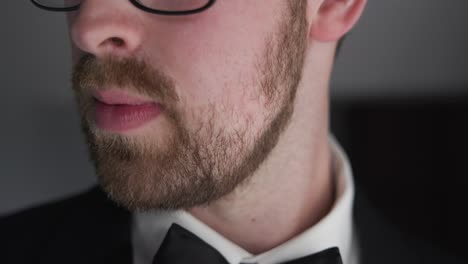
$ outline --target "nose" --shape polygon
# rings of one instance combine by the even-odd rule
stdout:
[[[110,55],[125,56],[136,52],[141,45],[144,34],[140,21],[140,15],[130,3],[130,1],[114,0],[107,1],[99,0],[87,0],[82,2],[80,9],[70,15],[69,20],[71,39],[75,47],[81,52],[89,53],[99,57]]]

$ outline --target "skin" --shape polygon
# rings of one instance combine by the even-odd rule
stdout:
[[[258,59],[265,51],[267,41],[277,29],[286,8],[285,0],[228,1],[220,0],[208,11],[193,16],[181,17],[165,17],[143,12],[125,0],[85,0],[78,11],[69,14],[69,25],[75,65],[85,54],[91,54],[99,60],[107,56],[144,58],[147,62],[169,74],[177,82],[176,89],[184,113],[192,113],[194,118],[184,118],[185,126],[193,128],[203,123],[207,117],[202,110],[213,104],[219,114],[214,120],[215,128],[223,128],[229,131],[246,130],[245,138],[252,139],[266,126],[269,116],[275,113],[276,108],[269,106],[254,81],[258,76]],[[288,240],[318,222],[331,208],[334,201],[330,151],[328,137],[328,87],[337,41],[352,28],[360,16],[366,4],[366,0],[305,0],[307,4],[305,15],[307,20],[305,35],[306,45],[302,70],[303,74],[297,88],[293,111],[288,124],[275,146],[246,182],[218,199],[185,209],[225,237],[253,254],[264,252]],[[171,128],[162,120],[124,135],[144,144],[150,142],[163,142]],[[245,120],[250,120],[248,127]]]

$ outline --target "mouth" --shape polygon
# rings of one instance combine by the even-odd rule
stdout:
[[[95,125],[100,129],[110,132],[123,133],[143,126],[155,119],[162,113],[163,109],[161,104],[151,99],[136,95],[131,94],[124,91],[116,90],[106,90],[93,93],[95,109],[94,116]]]

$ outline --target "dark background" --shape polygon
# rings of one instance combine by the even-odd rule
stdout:
[[[466,209],[468,186],[465,157],[468,149],[467,128],[468,79],[467,30],[468,1],[464,0],[370,0],[367,10],[358,26],[346,40],[336,65],[332,82],[332,130],[349,154],[357,184],[362,187],[372,204],[390,221],[409,234],[437,244],[452,252],[468,259],[463,239],[468,237]],[[0,68],[2,89],[0,109],[0,215],[12,212],[66,195],[84,190],[96,181],[81,137],[69,82],[70,65],[68,41],[64,16],[38,10],[25,1],[5,1],[1,10],[0,25],[2,35]]]

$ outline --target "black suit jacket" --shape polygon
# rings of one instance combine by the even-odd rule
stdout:
[[[115,205],[97,186],[86,193],[53,203],[31,209],[6,217],[0,218],[0,263],[5,264],[41,263],[48,264],[92,264],[96,263],[128,264],[132,263],[132,248],[130,236],[131,213],[126,210]],[[361,250],[360,255],[361,264],[430,263],[463,263],[450,257],[444,255],[436,249],[408,239],[399,233],[378,216],[357,192],[354,214],[356,227]]]

